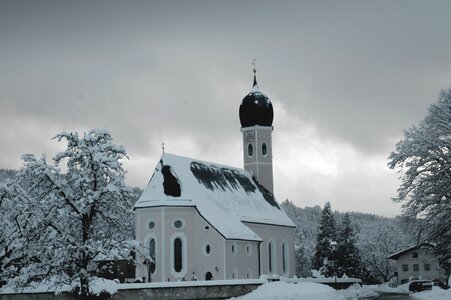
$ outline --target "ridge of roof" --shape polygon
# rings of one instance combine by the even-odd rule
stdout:
[[[417,250],[422,247],[427,247],[434,248],[436,245],[433,243],[428,242],[425,242],[421,243],[399,251],[387,256],[387,259],[391,259],[395,260],[399,258],[402,255],[411,251],[416,250]]]

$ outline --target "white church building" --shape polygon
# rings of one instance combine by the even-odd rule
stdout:
[[[294,275],[294,237],[295,225],[280,207],[273,195],[272,154],[273,109],[270,100],[260,90],[257,84],[254,68],[254,83],[251,91],[242,101],[239,112],[243,137],[244,169],[236,168],[166,153],[162,155],[146,188],[134,206],[136,235],[136,239],[141,241],[146,253],[153,259],[153,263],[138,262],[135,276],[152,282],[185,280],[252,279],[264,274],[290,277]]]

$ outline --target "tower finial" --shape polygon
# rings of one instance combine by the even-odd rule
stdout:
[[[256,67],[256,58],[254,58],[252,62],[253,68],[254,78],[253,87],[258,86],[257,84],[256,75],[257,70]]]

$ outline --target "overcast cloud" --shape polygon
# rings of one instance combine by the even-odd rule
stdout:
[[[242,167],[241,138],[238,110],[241,100],[250,91],[252,80],[251,58],[257,58],[258,79],[260,87],[273,102],[275,113],[273,138],[275,193],[279,201],[289,199],[300,206],[322,205],[329,200],[334,209],[360,211],[393,216],[400,212],[399,205],[391,203],[398,185],[397,174],[386,167],[387,158],[404,130],[420,121],[441,89],[450,87],[451,71],[451,1],[160,1],[0,1],[0,168],[19,168],[21,153],[53,154],[64,146],[50,139],[62,130],[86,131],[92,128],[107,127],[117,142],[127,148],[130,160],[125,163],[128,174],[127,183],[144,188],[161,154],[161,142],[165,142],[167,152]]]

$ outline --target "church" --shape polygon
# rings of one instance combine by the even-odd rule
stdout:
[[[274,198],[273,191],[272,151],[273,107],[268,97],[259,90],[254,67],[254,81],[250,93],[244,97],[239,109],[243,146],[244,168],[242,169],[167,153],[163,153],[146,188],[134,206],[136,238],[142,243],[145,252],[153,261],[147,260],[137,264],[135,276],[149,282],[192,280],[254,279],[264,275],[277,275],[291,278],[294,274],[294,238],[295,226]]]

